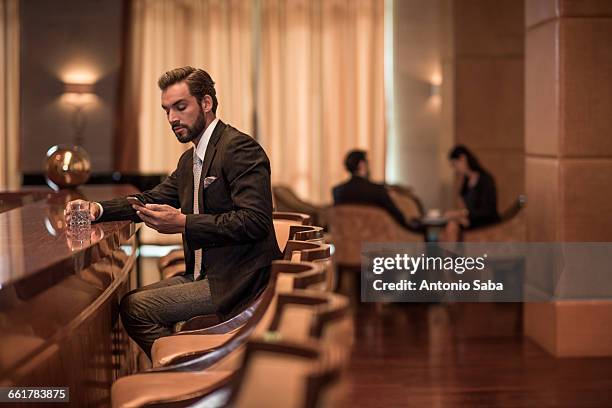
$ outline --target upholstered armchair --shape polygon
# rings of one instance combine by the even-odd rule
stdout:
[[[422,234],[409,231],[400,225],[383,209],[374,206],[356,205],[339,205],[330,209],[328,213],[330,231],[335,249],[334,256],[336,263],[339,267],[359,267],[361,263],[361,248],[363,242],[421,242],[425,239]]]
[[[494,224],[485,226],[478,228],[463,231],[462,241],[467,242],[524,242],[526,239],[526,218],[524,208],[527,201],[526,196],[520,195],[514,203],[504,212],[500,215],[500,221]]]

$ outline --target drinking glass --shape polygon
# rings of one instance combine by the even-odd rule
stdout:
[[[91,227],[90,212],[91,203],[86,201],[79,201],[70,203],[69,208],[70,218],[69,227],[72,231],[83,230],[89,229]]]

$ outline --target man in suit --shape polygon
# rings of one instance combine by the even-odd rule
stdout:
[[[353,150],[348,153],[345,159],[345,167],[352,177],[346,182],[338,185],[333,188],[334,205],[349,204],[359,204],[375,206],[382,208],[388,212],[396,222],[405,228],[418,233],[422,228],[420,222],[416,219],[412,219],[406,220],[404,216],[393,202],[387,190],[384,185],[374,183],[369,180],[370,175],[366,152],[361,150]]]
[[[275,236],[272,218],[272,204],[269,160],[261,146],[252,138],[216,118],[217,100],[213,81],[207,72],[190,67],[182,67],[167,72],[160,77],[158,84],[162,92],[161,102],[169,123],[179,142],[194,145],[180,157],[176,170],[157,187],[134,196],[144,205],[132,205],[125,197],[93,204],[92,221],[131,220],[137,222],[144,221],[146,225],[162,233],[182,233],[187,273],[134,290],[123,297],[120,308],[121,318],[129,334],[150,357],[152,343],[159,337],[170,335],[174,324],[199,315],[216,313],[222,316],[230,316],[250,302],[264,287],[268,279],[271,262],[281,256]]]

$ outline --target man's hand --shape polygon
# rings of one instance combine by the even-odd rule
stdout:
[[[78,199],[67,203],[64,210],[64,214],[67,225],[70,223],[71,213],[71,204],[86,203],[88,202],[84,200]],[[89,217],[92,222],[97,219],[100,213],[100,206],[93,202],[90,202],[89,209],[90,207],[90,213]]]
[[[180,210],[167,205],[148,204],[144,207],[135,205],[131,206],[137,211],[137,215],[144,221],[146,225],[156,230],[161,233],[169,234],[178,233],[184,233],[185,230],[186,216],[180,212]]]

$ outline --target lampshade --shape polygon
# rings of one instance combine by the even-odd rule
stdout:
[[[73,83],[65,83],[64,86],[64,92],[67,93],[75,93],[79,94],[90,93],[94,93],[94,88],[93,84]]]

